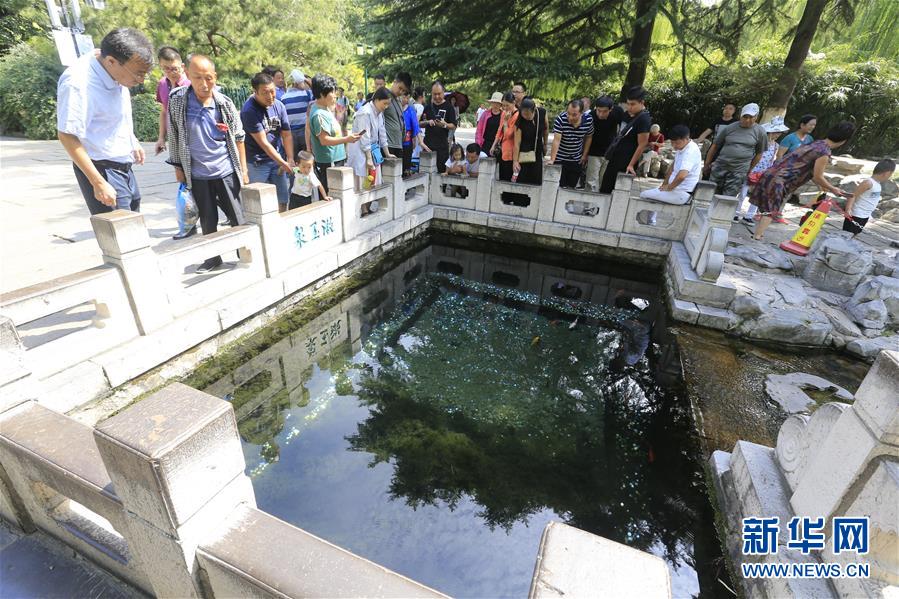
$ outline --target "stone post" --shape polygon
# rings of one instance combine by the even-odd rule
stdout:
[[[497,162],[495,158],[491,157],[485,159],[481,159],[479,166],[477,192],[475,209],[480,212],[490,212],[490,204],[493,188],[493,183],[496,179]]]
[[[328,169],[329,194],[335,199],[339,199],[341,203],[344,241],[350,241],[356,237],[359,228],[360,214],[360,208],[355,188],[355,177],[353,169],[349,167],[333,167]]]
[[[33,375],[26,361],[25,350],[12,319],[8,317],[0,315],[0,414],[26,401],[36,399],[40,393],[40,384]]]
[[[711,202],[714,195],[715,195],[716,185],[709,181],[699,181],[693,193],[692,202],[694,208],[707,208]]]
[[[605,229],[613,232],[621,232],[623,229],[627,213],[630,196],[634,180],[634,176],[621,171],[617,176],[615,187],[611,195],[611,199],[607,223],[606,222]]]
[[[120,530],[158,597],[205,597],[208,593],[201,582],[195,558],[196,547],[202,542],[209,542],[221,533],[222,523],[240,506],[256,507],[250,479],[244,475],[245,464],[233,409],[229,403],[175,382],[123,412],[99,424],[94,430],[94,439],[125,513],[126,527]]]
[[[437,173],[436,153],[432,151],[421,151],[420,153],[419,172],[430,174]]]
[[[852,409],[844,411],[815,455],[811,458],[789,501],[797,516],[830,517],[836,512],[843,499],[851,497],[860,491],[856,486],[869,464],[881,455],[899,459],[899,390],[899,351],[882,351],[857,391]]]
[[[391,200],[392,200],[391,214],[393,219],[398,219],[403,217],[406,211],[405,202],[405,194],[402,176],[402,158],[387,158],[381,166],[382,181],[386,184],[390,184],[392,188]]]
[[[556,206],[561,174],[561,165],[543,165],[542,182],[538,211],[537,220],[542,221],[549,222],[553,220]]]
[[[123,210],[116,210],[111,212],[93,215],[90,220],[105,263],[117,266],[122,275],[127,293],[140,333],[145,335],[171,321],[173,317],[155,252],[151,249],[149,237],[142,214]]]
[[[283,222],[279,213],[276,189],[272,184],[252,183],[243,187],[241,193],[241,200],[246,221],[259,226],[267,275],[270,277],[286,269],[289,265],[286,259],[290,254],[286,251],[289,239],[286,239],[288,234],[283,226]]]

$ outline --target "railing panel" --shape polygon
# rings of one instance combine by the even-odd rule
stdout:
[[[0,311],[13,322],[24,346],[26,364],[36,376],[45,377],[87,360],[137,335],[138,331],[133,313],[120,274],[111,266],[102,266],[5,294],[0,299]]]

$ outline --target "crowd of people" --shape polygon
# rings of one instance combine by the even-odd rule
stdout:
[[[399,71],[388,88],[384,75],[375,76],[375,88],[367,98],[360,92],[353,107],[333,77],[320,73],[310,78],[299,68],[286,77],[280,68],[265,67],[251,79],[252,94],[239,109],[218,87],[214,61],[193,53],[185,66],[177,49],[163,46],[155,55],[164,76],[157,83],[156,98],[162,106],[155,152],[168,151],[175,179],[193,195],[204,235],[217,230],[219,208],[232,226],[245,222],[239,198],[242,184],[261,182],[275,185],[280,210],[284,211],[329,198],[327,169],[346,165],[353,169],[358,190],[381,183],[381,166],[386,158],[401,158],[404,177],[415,171],[421,151],[435,153],[438,172],[476,177],[481,159],[491,156],[497,160],[499,179],[524,184],[542,184],[544,163],[561,166],[560,186],[610,194],[620,173],[664,176],[660,187],[643,191],[642,197],[673,204],[686,204],[700,179],[707,176],[719,193],[749,200],[749,209],[734,216],[755,224],[754,237],[760,240],[769,224],[780,215],[785,200],[810,179],[824,191],[847,198],[845,229],[857,233],[864,227],[879,198],[881,184],[893,174],[896,165],[887,159],[878,164],[872,177],[850,195],[830,184],[823,174],[830,154],[853,136],[854,124],[839,122],[821,140],[814,140],[815,115],[802,115],[795,130],[778,142],[778,137],[788,130],[780,116],[760,125],[758,104],[724,105],[721,116],[693,141],[688,127],[677,123],[664,134],[647,109],[647,92],[641,87],[630,88],[620,104],[609,95],[571,100],[564,111],[554,116],[529,95],[525,83],[517,81],[508,92],[494,92],[478,111],[474,142],[464,147],[454,141],[460,113],[456,97],[439,80],[431,83],[427,102],[424,88],[414,88],[411,75]],[[79,186],[91,214],[117,209],[140,210],[140,192],[131,165],[144,162],[144,153],[133,131],[129,88],[142,84],[154,65],[154,47],[140,31],[121,27],[104,36],[98,52],[83,56],[63,73],[58,82],[57,126],[59,138],[72,159]],[[210,271],[222,263],[218,256],[206,260],[198,271]],[[175,235],[179,239],[196,233],[196,226]],[[661,155],[673,151],[671,163]],[[350,112],[356,113],[348,132]]]

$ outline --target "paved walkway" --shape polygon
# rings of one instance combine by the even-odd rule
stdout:
[[[58,141],[35,141],[4,137],[0,141],[0,247],[0,293],[36,284],[102,264],[102,259],[89,220],[89,214],[78,188],[70,160]],[[143,144],[148,157],[146,163],[135,168],[142,195],[141,208],[154,246],[172,237],[178,231],[174,205],[177,188],[171,166],[165,163],[167,152],[153,157],[153,144]],[[462,129],[457,136],[461,142],[468,143],[474,139],[474,129]]]
[[[52,598],[107,599],[142,599],[147,596],[84,559],[75,555],[72,550],[42,533],[24,535],[0,520],[0,597],[12,599]]]

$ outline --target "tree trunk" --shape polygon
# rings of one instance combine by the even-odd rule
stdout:
[[[629,48],[629,66],[621,92],[622,98],[631,87],[643,85],[645,79],[647,67],[651,52],[651,39],[658,6],[658,0],[637,0],[636,4],[634,28]]]
[[[802,69],[822,15],[827,5],[830,0],[807,0],[806,4],[781,72],[776,83],[763,118],[767,122],[774,116],[784,115]]]

